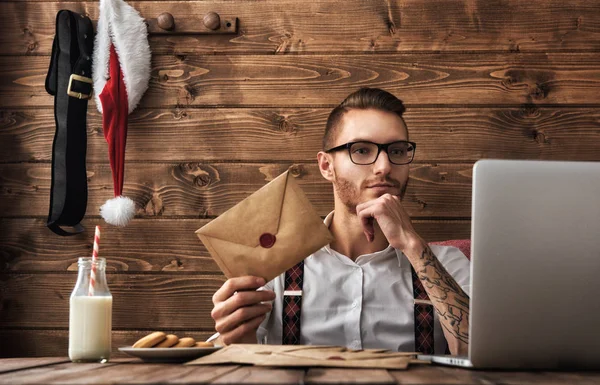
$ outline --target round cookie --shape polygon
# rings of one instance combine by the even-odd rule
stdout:
[[[175,348],[181,348],[190,347],[194,346],[196,342],[193,338],[189,337],[185,337],[178,340],[180,341],[175,345],[171,347]]]
[[[214,347],[214,344],[211,342],[195,342],[197,343],[193,346],[199,348]]]
[[[172,334],[167,334],[165,340],[154,346],[156,348],[168,348],[173,346],[177,344],[179,340],[179,339],[176,335]]]
[[[164,332],[154,332],[137,341],[133,346],[133,348],[149,348],[153,346],[158,344],[164,340],[165,340],[166,336]]]

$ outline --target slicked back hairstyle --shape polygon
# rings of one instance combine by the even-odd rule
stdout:
[[[373,109],[397,114],[401,119],[405,108],[401,100],[395,96],[388,92],[377,88],[362,88],[349,95],[340,105],[333,109],[328,118],[325,131],[322,142],[323,150],[326,150],[334,146],[336,136],[340,128],[340,124],[345,113],[353,109],[357,109],[364,110]]]

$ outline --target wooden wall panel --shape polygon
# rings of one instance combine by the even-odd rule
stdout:
[[[124,195],[132,198],[136,202],[139,217],[185,216],[190,217],[211,217],[219,215],[288,169],[294,175],[319,214],[324,216],[333,209],[333,197],[331,184],[322,177],[316,164],[291,164],[265,163],[261,164],[231,163],[206,164],[190,162],[181,164],[139,163],[126,165]],[[410,215],[417,217],[470,217],[470,197],[472,164],[413,164],[405,198],[406,207]],[[51,172],[50,164],[34,163],[18,164],[0,164],[0,181],[4,187],[0,192],[0,211],[9,216],[38,216],[47,215]],[[112,180],[109,164],[92,164],[87,168],[89,197],[87,215],[97,215],[102,204],[112,196]]]
[[[113,297],[113,328],[117,330],[122,329],[145,329],[150,330],[158,328],[173,329],[190,329],[213,330],[214,322],[210,316],[212,308],[212,295],[226,280],[222,274],[209,275],[201,274],[107,274],[108,284]],[[0,318],[0,327],[23,328],[67,328],[69,320],[69,299],[78,275],[74,272],[67,274],[48,273],[44,274],[22,274],[0,275],[0,292],[2,296]]]
[[[127,227],[120,229],[106,227],[102,236],[101,255],[107,259],[107,270],[109,274],[118,273],[143,273],[188,274],[201,273],[220,274],[219,269],[194,233],[199,228],[211,220],[206,219],[173,218],[169,219],[134,219]],[[87,228],[85,233],[69,238],[58,237],[45,228],[45,219],[37,218],[0,219],[0,273],[16,273],[63,272],[76,270],[77,258],[91,255],[91,245],[89,241],[93,236],[94,225],[103,223],[99,217],[88,216],[82,223]],[[470,238],[470,220],[426,220],[414,219],[413,224],[418,233],[428,241]],[[0,292],[0,304],[3,297]]]
[[[417,231],[429,242],[470,237],[471,165],[480,158],[496,158],[600,161],[600,3],[584,0],[479,1],[431,0],[360,1],[233,0],[193,1],[136,1],[130,2],[147,20],[169,11],[176,17],[176,34],[151,30],[150,43],[153,54],[151,87],[130,119],[124,192],[137,201],[137,216],[127,228],[104,227],[101,255],[108,259],[109,280],[115,299],[113,350],[134,341],[155,328],[207,338],[213,329],[211,295],[225,279],[193,232],[290,167],[322,217],[332,208],[331,186],[320,177],[315,162],[326,118],[331,108],[360,86],[377,86],[397,94],[407,105],[406,121],[418,148],[405,201]],[[97,208],[113,193],[106,146],[93,100],[88,107],[88,172],[90,192],[84,233],[70,238],[57,237],[44,226],[49,202],[51,148],[54,132],[53,99],[43,90],[57,11],[66,8],[98,17],[98,1],[17,0],[0,4],[0,258],[0,356],[66,355],[68,336],[68,298],[74,284],[77,257],[90,255],[94,224],[102,224]],[[188,33],[208,10],[239,18],[237,35],[196,35]]]
[[[398,95],[408,105],[518,105],[534,103],[539,105],[566,104],[600,104],[600,56],[595,53],[509,54],[505,53],[455,54],[433,54],[362,55],[230,55],[226,56],[178,55],[154,55],[152,61],[152,76],[149,89],[140,103],[142,107],[189,106],[334,106],[359,87],[366,86],[383,88]],[[53,100],[43,88],[48,65],[48,56],[9,56],[0,61],[0,96],[7,106],[53,107]]]
[[[138,109],[130,116],[126,158],[128,163],[153,161],[172,162],[191,160],[199,162],[232,161],[267,161],[316,162],[316,154],[321,148],[321,142],[329,108],[162,108],[158,109]],[[482,158],[544,159],[579,160],[600,160],[598,145],[600,141],[600,111],[596,108],[550,108],[531,105],[518,108],[408,108],[404,116],[410,132],[410,138],[418,143],[415,161],[472,162]],[[42,109],[0,110],[0,162],[51,161],[52,142],[55,130],[53,111],[47,108]],[[101,117],[94,106],[89,106],[87,162],[107,163],[107,145],[102,132]]]
[[[194,52],[203,54],[226,53],[244,54],[249,53],[336,53],[359,52],[370,53],[432,51],[502,51],[511,52],[571,50],[596,50],[600,48],[598,33],[600,29],[600,6],[595,2],[587,0],[535,0],[527,1],[511,0],[500,2],[494,1],[414,0],[392,1],[377,0],[363,1],[359,0],[304,2],[293,0],[261,1],[135,1],[129,2],[146,18],[156,18],[161,12],[169,12],[174,15],[178,34],[197,29],[198,20],[210,11],[237,16],[239,20],[238,34],[215,36],[151,36],[152,51],[157,54]],[[97,2],[57,2],[46,0],[25,9],[22,1],[0,3],[0,46],[4,47],[3,54],[49,55],[54,31],[54,16],[60,8],[89,14],[94,21],[98,16]]]

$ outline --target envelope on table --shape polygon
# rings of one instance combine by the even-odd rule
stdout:
[[[293,177],[286,171],[245,199],[206,225],[196,231],[196,233],[227,278],[249,275],[262,277],[268,282],[332,241],[333,237]]]
[[[416,353],[393,352],[375,349],[356,351],[349,350],[343,347],[328,346],[284,345],[231,344],[209,355],[190,361],[187,365],[241,364],[249,364],[257,366],[286,367],[335,367],[358,368],[405,369],[411,364],[424,363],[415,359]]]

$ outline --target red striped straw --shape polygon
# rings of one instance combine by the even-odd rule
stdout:
[[[93,246],[92,261],[91,271],[90,282],[88,293],[89,296],[93,296],[95,287],[96,279],[96,268],[98,257],[99,245],[101,232],[100,234],[100,227],[96,225],[95,229],[95,233]]]

